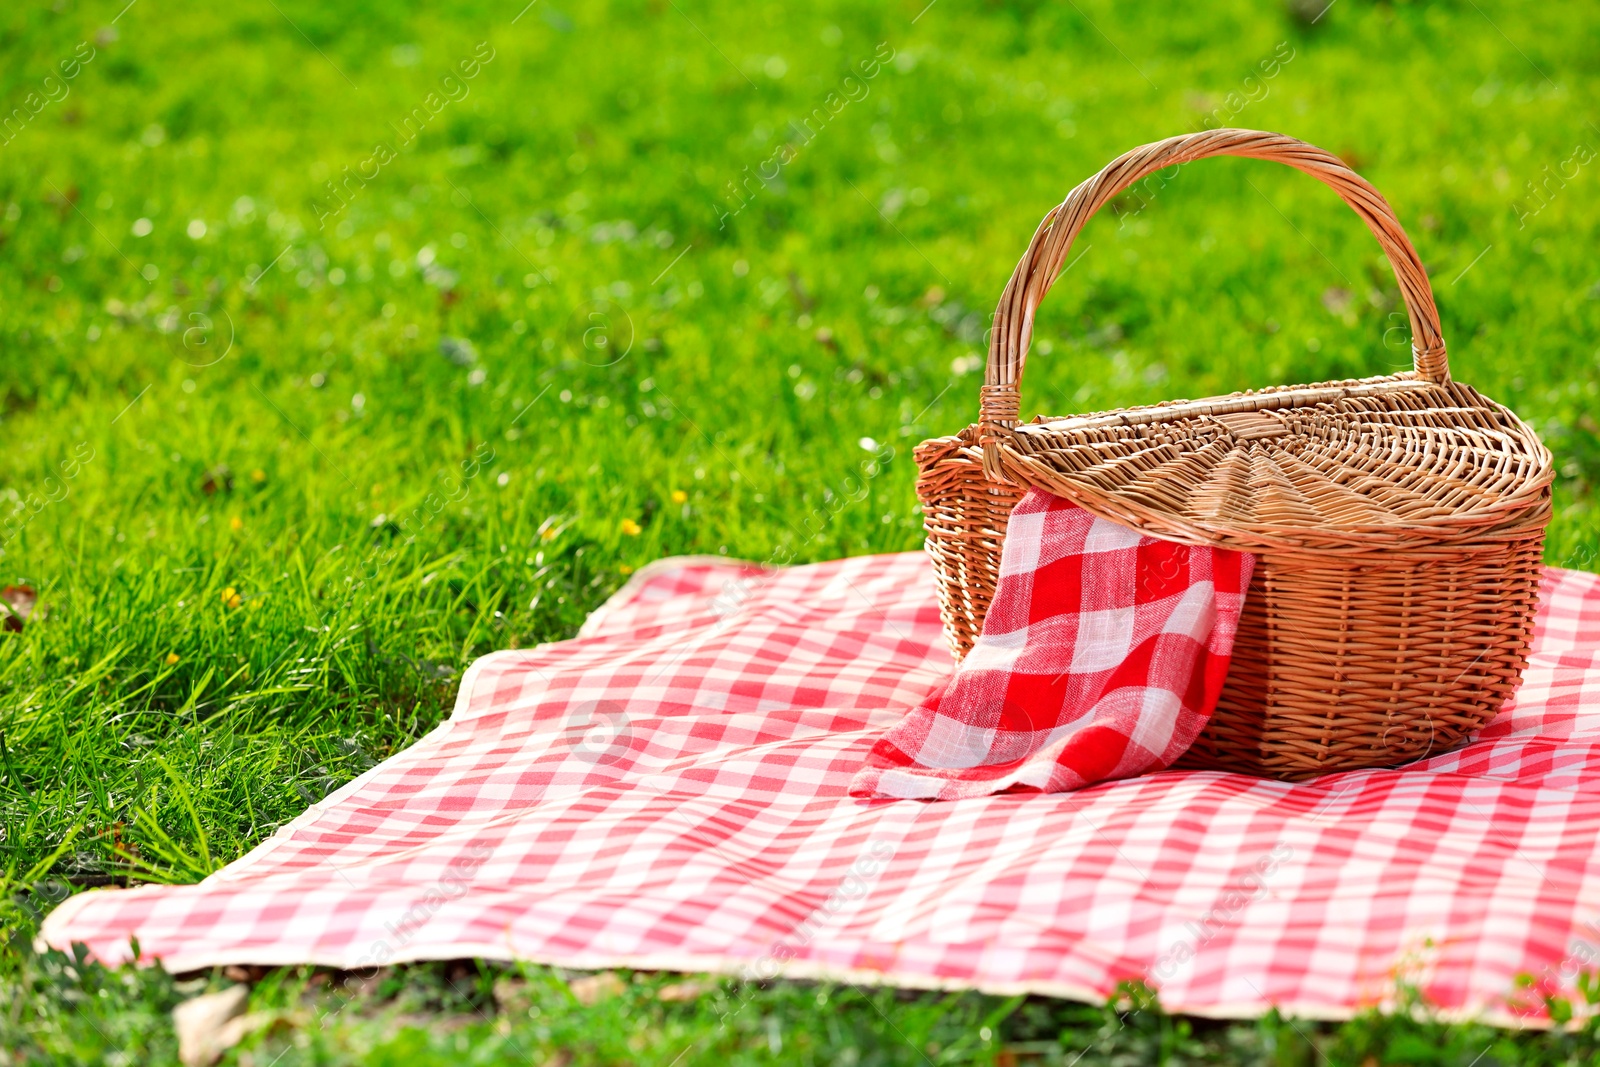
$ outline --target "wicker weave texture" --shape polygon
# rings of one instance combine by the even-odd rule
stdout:
[[[1043,222],[1003,294],[993,332],[978,424],[918,447],[919,493],[948,637],[958,659],[969,650],[992,600],[1009,512],[1028,486],[1040,487],[1105,517],[1163,539],[1254,552],[1258,560],[1226,687],[1212,722],[1183,763],[1290,778],[1405,761],[1453,747],[1496,712],[1519,680],[1531,634],[1544,532],[1550,516],[1551,457],[1532,430],[1508,410],[1451,378],[1427,275],[1393,213],[1372,187],[1329,154],[1282,135],[1220,129],[1171,139],[1128,153],[1074,190]],[[1158,168],[1221,153],[1281,161],[1324,180],[1364,218],[1391,261],[1412,321],[1415,370],[1408,374],[1265,390],[1017,425],[1018,390],[1034,313],[1084,222],[1121,189]]]

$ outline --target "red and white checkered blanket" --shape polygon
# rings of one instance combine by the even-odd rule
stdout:
[[[468,671],[453,716],[420,741],[329,796],[248,855],[199,885],[83,892],[48,916],[41,938],[60,948],[81,940],[103,961],[127,959],[129,938],[176,970],[236,962],[362,967],[385,961],[476,956],[544,961],[576,968],[629,967],[804,976],[1101,998],[1121,979],[1144,977],[1174,1010],[1210,1015],[1253,1015],[1274,1004],[1295,1015],[1342,1018],[1411,984],[1448,1012],[1508,1017],[1517,974],[1567,986],[1600,952],[1600,743],[1600,578],[1556,569],[1547,573],[1535,654],[1518,697],[1473,745],[1396,770],[1361,771],[1296,785],[1210,772],[1164,772],[1061,794],[1003,794],[936,803],[851,799],[848,785],[874,742],[950,675],[929,568],[921,553],[858,558],[773,572],[720,561],[670,560],[644,569],[569,642],[487,656]]]
[[[1167,768],[1186,751],[1211,717],[1224,682],[1255,557],[1247,553],[1164,542],[1096,516],[1059,497],[1031,488],[1011,512],[997,586],[978,639],[949,683],[932,694],[874,746],[851,787],[851,795],[943,800],[985,795],[1006,790],[1059,792]]]

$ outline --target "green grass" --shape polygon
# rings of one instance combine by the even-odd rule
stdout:
[[[1128,147],[1223,118],[1292,133],[1344,154],[1389,196],[1433,273],[1455,375],[1516,408],[1543,431],[1561,471],[1548,560],[1592,569],[1600,555],[1600,364],[1596,176],[1596,14],[1581,5],[1337,3],[1312,24],[1319,5],[1047,5],[956,0],[866,6],[651,2],[458,4],[166,3],[110,3],[63,0],[0,12],[0,119],[23,107],[0,144],[0,583],[35,586],[42,606],[21,634],[0,634],[0,954],[0,1049],[44,1059],[169,1058],[171,977],[77,969],[25,949],[47,878],[88,886],[129,875],[190,882],[247,850],[308,804],[426,732],[446,711],[460,670],[481,653],[568,636],[634,567],[671,552],[804,561],[918,546],[910,448],[973,418],[986,317],[1039,216],[1073,184]],[[495,1004],[493,970],[398,970],[315,1026],[306,976],[279,971],[255,989],[260,1010],[284,1013],[255,1062],[348,1062],[371,1045],[373,1062],[464,1061],[463,1039],[492,1063],[565,1047],[581,1062],[667,1062],[761,1061],[996,1062],[1002,1047],[1114,1056],[1313,1062],[1302,1031],[1333,1061],[1472,1062],[1488,1032],[1373,1018],[1339,1029],[1273,1021],[1229,1027],[1064,1005],[778,986],[754,992],[732,1023],[716,1017],[735,986],[682,1005],[654,1000],[655,977],[592,1009],[576,1010],[546,972],[529,972],[535,1016]],[[1203,162],[1085,231],[1081,258],[1047,301],[1024,393],[1029,408],[1059,413],[1396,369],[1408,359],[1394,283],[1365,228],[1313,180],[1263,163]],[[849,101],[737,215],[726,195],[834,91]],[[1495,1057],[1547,1063],[1594,1048],[1507,1037]],[[865,436],[895,452],[854,498]],[[433,94],[436,111],[407,146],[404,123]],[[1568,178],[1538,202],[1525,189],[1564,168]],[[870,79],[846,85],[857,64],[893,54]]]
[[[750,1067],[767,1064],[906,1065],[986,1064],[1001,1067],[1128,1067],[1159,1062],[1294,1067],[1394,1063],[1489,1067],[1500,1064],[1560,1065],[1596,1062],[1600,1041],[1594,1030],[1553,1035],[1433,1022],[1423,1014],[1387,1016],[1372,1012],[1340,1025],[1299,1022],[1272,1015],[1251,1024],[1177,1018],[1161,1012],[1146,989],[1127,986],[1101,1007],[1035,999],[923,993],[781,982],[757,988],[726,980],[622,973],[599,999],[579,999],[561,974],[542,968],[514,968],[461,961],[386,971],[361,978],[298,970],[254,974],[247,1035],[227,1062],[288,1067],[315,1064],[669,1064]],[[176,1051],[168,1020],[171,1007],[187,997],[230,984],[218,975],[177,981],[157,968],[108,974],[54,954],[31,961],[26,992],[30,1014],[0,1034],[27,1053],[19,1062],[90,1062],[115,1047],[127,1063],[166,1062]]]

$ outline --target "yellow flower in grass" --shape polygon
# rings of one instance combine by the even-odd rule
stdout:
[[[670,494],[670,498],[674,504],[683,504],[687,502],[688,498],[688,494],[682,490],[673,490]]]
[[[221,599],[225,606],[229,608],[238,608],[242,603],[242,597],[234,587],[230,586],[221,591]]]
[[[551,526],[544,529],[540,532],[540,539],[545,542],[552,541],[560,534],[556,527]]]
[[[230,520],[230,527],[234,532],[241,531],[244,527],[244,523],[241,517],[235,515]]]
[[[630,565],[625,563],[618,566],[619,573],[625,576],[633,574],[634,568]]]
[[[180,662],[180,656],[175,652],[169,652],[164,661],[167,666],[172,666]]]
[[[623,534],[630,536],[637,536],[642,533],[642,528],[639,523],[630,518],[626,518],[621,521],[620,528]]]

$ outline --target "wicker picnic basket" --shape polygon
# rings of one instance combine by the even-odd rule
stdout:
[[[920,497],[947,637],[958,659],[972,647],[993,594],[1010,510],[1028,487],[1039,487],[1113,521],[1167,541],[1248,551],[1258,557],[1224,690],[1209,726],[1179,764],[1296,779],[1332,771],[1402,763],[1451,748],[1494,715],[1518,683],[1531,636],[1544,534],[1551,513],[1552,458],[1531,429],[1509,410],[1450,378],[1437,312],[1425,269],[1390,207],[1374,188],[1334,155],[1289,137],[1257,131],[1219,129],[1171,138],[1130,151],[1076,188],[1045,216],[1001,296],[992,331],[978,422],[954,436],[925,441],[916,451]],[[1287,163],[1329,185],[1365,221],[1389,259],[1409,314],[1415,370],[1388,376],[1268,389],[1019,424],[1019,386],[1036,311],[1086,220],[1123,189],[1161,169],[1219,154]]]

